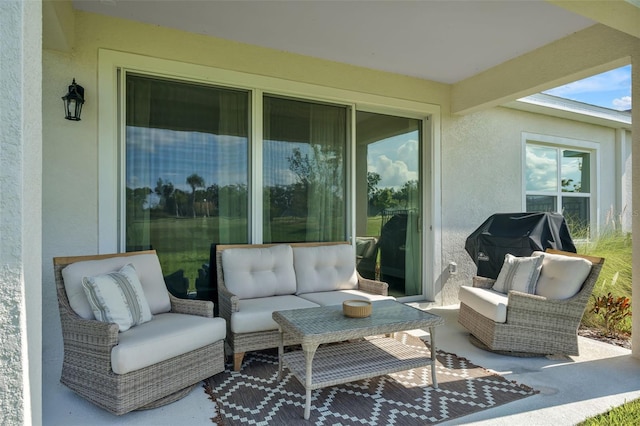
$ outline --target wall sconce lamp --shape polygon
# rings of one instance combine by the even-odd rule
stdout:
[[[66,119],[74,121],[80,121],[82,107],[85,101],[84,96],[84,88],[76,83],[74,77],[72,84],[68,88],[68,93],[62,97],[63,103],[64,101],[65,117]]]

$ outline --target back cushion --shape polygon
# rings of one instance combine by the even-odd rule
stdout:
[[[355,252],[352,246],[347,244],[337,244],[337,245],[306,247],[294,247],[293,252],[295,272],[298,285],[296,294],[327,291],[357,289],[358,281],[355,266]]]
[[[118,271],[127,264],[133,264],[143,289],[152,315],[171,311],[171,306],[169,297],[158,258],[156,254],[140,254],[142,255],[125,256],[96,260],[81,261],[69,265],[62,270],[62,274],[68,299],[73,310],[81,317],[85,319],[95,319],[93,312],[82,286],[83,277],[90,277]]]
[[[293,253],[290,245],[278,245],[273,247],[263,248],[235,248],[222,251],[221,259],[225,286],[229,291],[241,299],[245,299],[283,295],[294,294],[296,290],[296,278],[293,266]]]
[[[538,281],[535,294],[546,297],[550,299],[566,299],[571,297],[578,293],[591,270],[592,263],[586,259],[558,254],[545,253],[537,251],[532,255],[540,254],[544,255],[541,272]]]

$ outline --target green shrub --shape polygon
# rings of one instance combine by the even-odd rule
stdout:
[[[631,262],[632,264],[631,235],[614,229],[607,229],[594,241],[577,243],[578,253],[604,257],[605,261],[597,282],[592,293],[594,302],[586,307],[582,325],[588,328],[595,328],[601,330],[604,334],[611,333],[611,326],[610,322],[613,314],[607,314],[606,319],[603,313],[603,307],[609,300],[608,294],[614,295],[610,303],[619,303],[619,309],[624,309],[625,314],[615,322],[615,334],[631,335],[631,318],[632,306],[622,308],[625,299],[631,299],[632,279]],[[596,311],[596,305],[600,306]]]

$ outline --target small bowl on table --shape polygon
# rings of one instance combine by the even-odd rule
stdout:
[[[353,318],[364,318],[370,316],[372,311],[372,302],[365,300],[347,300],[343,302],[343,312],[345,316]]]

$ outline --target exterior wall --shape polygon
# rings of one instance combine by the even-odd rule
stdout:
[[[43,165],[43,209],[46,213],[43,218],[43,323],[45,328],[43,350],[49,370],[46,374],[59,375],[62,361],[62,342],[51,261],[52,257],[95,253],[99,252],[98,172],[100,167],[108,167],[98,156],[98,138],[100,131],[98,124],[98,50],[101,48],[249,73],[291,81],[439,105],[448,110],[449,86],[424,80],[350,66],[158,27],[76,11],[74,48],[69,52],[44,50],[42,55],[44,80],[42,105],[44,130],[43,155],[47,160]],[[86,101],[80,122],[71,122],[63,119],[60,99],[73,78],[85,88]]]
[[[452,261],[458,264],[459,274],[447,278],[443,273],[443,283],[440,290],[443,305],[456,303],[459,286],[469,283],[470,278],[476,271],[475,265],[464,249],[465,240],[490,214],[523,211],[523,191],[522,136],[523,132],[594,142],[599,145],[600,161],[599,195],[600,223],[603,224],[608,210],[616,206],[615,189],[620,183],[616,181],[616,130],[599,126],[505,108],[494,108],[464,116],[452,116],[443,123],[442,160],[442,266]],[[627,152],[627,164],[631,160]]]
[[[0,1],[0,98],[9,102],[10,108],[0,108],[0,282],[2,289],[0,304],[0,404],[0,423],[16,425],[23,424],[41,424],[42,379],[41,322],[41,159],[41,44],[41,3],[26,1]]]
[[[436,299],[439,304],[457,303],[458,286],[468,282],[475,269],[464,249],[465,238],[488,216],[497,211],[520,211],[522,207],[522,131],[591,141],[601,143],[601,208],[614,204],[615,131],[601,127],[503,108],[497,108],[460,117],[448,115],[450,86],[407,77],[400,76],[172,30],[80,12],[76,12],[75,48],[70,52],[43,51],[43,155],[47,160],[43,166],[43,270],[43,351],[49,374],[59,375],[62,358],[62,343],[51,260],[55,256],[97,253],[99,249],[98,169],[106,166],[98,156],[98,49],[103,48],[311,84],[437,105],[441,106],[441,150],[434,162],[435,174],[441,174],[441,216],[433,219],[442,224],[442,239],[435,244],[442,250],[434,254],[433,262],[445,266],[452,260],[459,264],[459,275],[449,276],[443,271],[436,274]],[[84,87],[87,100],[80,123],[63,120],[60,98],[73,77]]]

